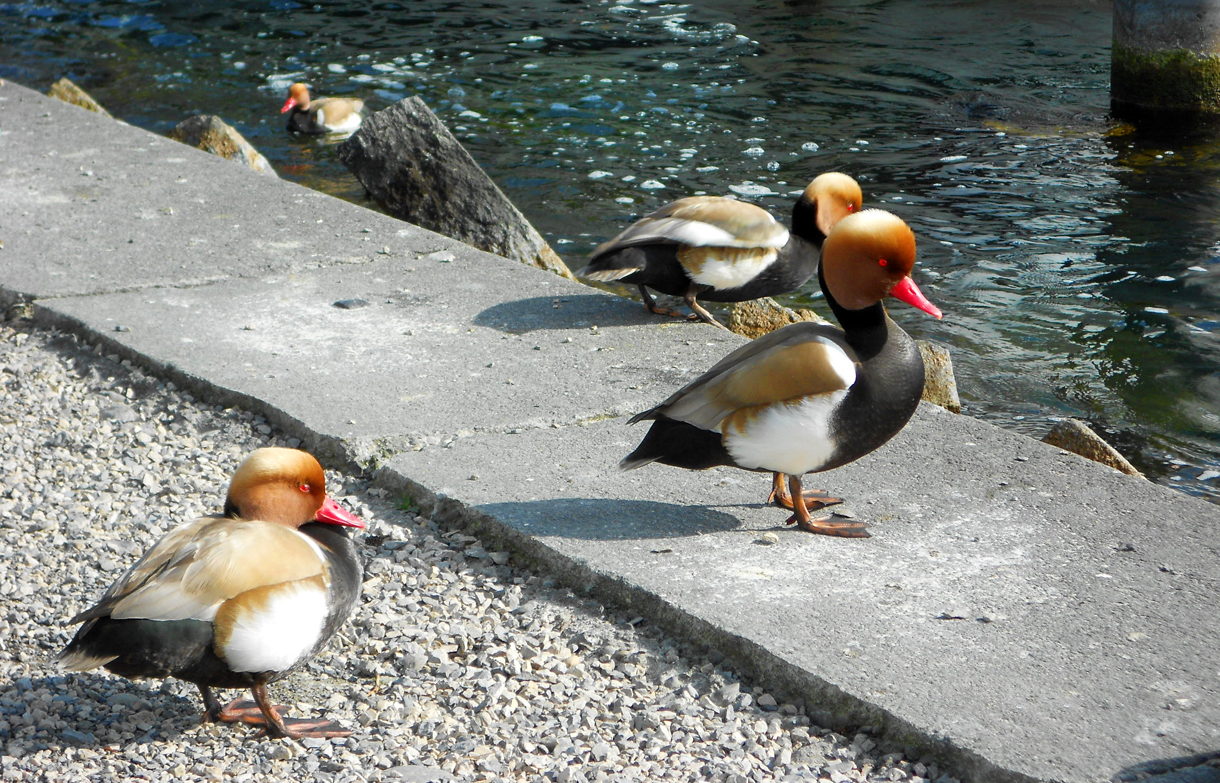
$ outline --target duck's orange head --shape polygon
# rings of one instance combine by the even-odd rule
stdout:
[[[310,98],[307,86],[303,83],[293,83],[289,88],[289,92],[288,97],[281,110],[281,113],[286,113],[295,107],[299,106],[303,110],[308,108],[310,103]]]
[[[886,295],[891,295],[938,318],[942,317],[942,312],[925,297],[910,277],[916,258],[916,244],[914,234],[904,221],[892,213],[877,209],[870,209],[846,216],[836,224],[823,245],[821,261],[823,278],[832,297],[843,307],[850,310],[859,310],[880,302]]]
[[[326,495],[324,471],[317,460],[306,452],[289,448],[269,447],[255,450],[239,466],[230,483],[225,508],[225,514],[249,520],[258,520],[295,527],[314,521],[350,527],[364,528],[363,520],[339,506]]]
[[[856,180],[850,176],[839,172],[829,172],[820,175],[809,184],[802,194],[801,199],[815,213],[817,227],[823,234],[828,236],[833,228],[842,218],[860,211],[862,207],[862,191]]]

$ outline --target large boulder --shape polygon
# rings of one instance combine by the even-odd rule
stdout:
[[[566,265],[420,98],[412,96],[366,118],[359,130],[339,146],[339,158],[388,214],[435,231],[486,251],[552,271],[570,279],[575,279]]]
[[[278,176],[265,157],[254,148],[239,132],[214,115],[197,115],[181,122],[170,132],[169,138],[230,160],[242,163],[260,173],[274,177]]]
[[[107,116],[111,116],[103,107],[86,92],[70,80],[65,77],[54,83],[48,91],[49,96],[91,111]]]

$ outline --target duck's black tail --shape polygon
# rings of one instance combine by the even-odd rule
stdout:
[[[687,423],[658,415],[641,444],[618,464],[621,470],[630,470],[654,462],[695,470],[701,470],[723,465],[733,465],[732,459],[722,444],[720,433],[699,428]]]

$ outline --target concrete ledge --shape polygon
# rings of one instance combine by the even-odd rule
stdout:
[[[626,415],[654,404],[743,340],[707,326],[652,319],[636,304],[476,250],[391,218],[293,186],[7,83],[0,87],[0,231],[0,298],[35,301],[35,318],[79,333],[211,398],[258,409],[336,462],[375,471],[386,486],[408,490],[451,524],[474,526],[577,587],[625,604],[726,655],[762,683],[803,697],[810,716],[836,727],[868,727],[898,747],[935,751],[962,779],[984,781],[1097,781],[1215,753],[1220,746],[1217,507],[1122,474],[1018,435],[924,404],[906,431],[872,456],[818,477],[817,485],[847,497],[849,510],[873,524],[873,540],[824,539],[781,528],[786,512],[763,506],[768,476],[724,469],[696,474],[653,465],[624,475],[613,466],[645,433],[623,425]]]

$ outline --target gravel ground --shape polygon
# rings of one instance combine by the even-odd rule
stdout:
[[[878,751],[868,736],[843,737],[811,725],[799,707],[784,703],[638,620],[575,597],[461,532],[442,529],[361,477],[328,473],[329,493],[366,520],[364,602],[325,653],[271,689],[292,715],[325,714],[356,730],[346,740],[267,741],[245,726],[200,725],[198,691],[178,681],[128,681],[100,671],[64,676],[50,661],[71,635],[64,620],[88,605],[162,533],[198,515],[218,511],[229,476],[246,453],[262,445],[299,445],[245,411],[213,407],[63,335],[17,321],[0,325],[0,673],[0,779],[27,781],[169,780],[470,781],[883,781],[954,780],[931,765]]]

